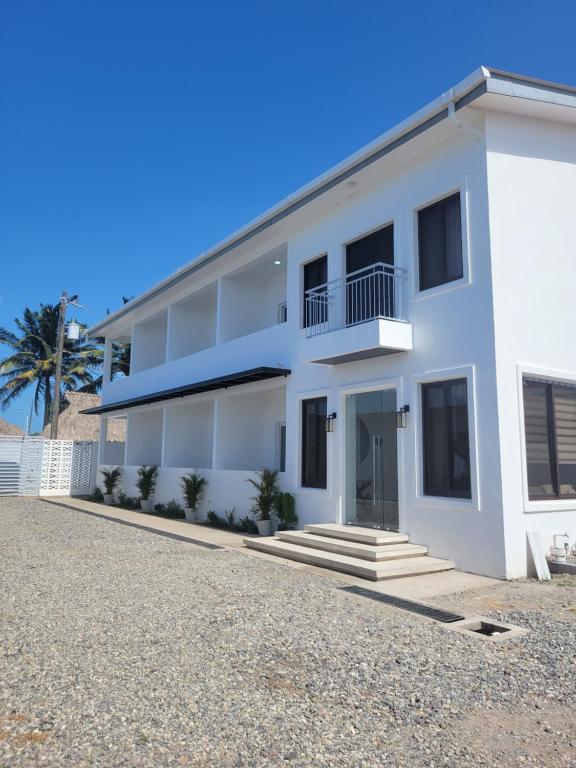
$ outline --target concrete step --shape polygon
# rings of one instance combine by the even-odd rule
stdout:
[[[276,533],[277,538],[281,541],[334,553],[355,557],[365,560],[376,562],[388,560],[422,556],[427,555],[428,550],[426,546],[407,543],[394,543],[383,545],[373,545],[318,535],[305,531],[288,531]]]
[[[284,541],[271,537],[245,539],[245,545],[249,548],[270,554],[308,564],[342,572],[373,581],[425,574],[453,569],[454,564],[450,561],[428,556],[413,557],[377,562],[371,562],[355,557],[328,552],[310,547],[306,547]]]
[[[407,543],[409,540],[409,535],[375,529],[366,528],[358,526],[347,526],[330,523],[326,524],[305,525],[305,531],[320,536],[335,538],[343,540],[356,542],[375,546],[392,544]]]

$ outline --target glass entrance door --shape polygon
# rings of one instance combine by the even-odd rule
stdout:
[[[398,494],[397,431],[396,421],[397,401],[395,388],[377,391],[354,394],[346,396],[346,523],[356,525],[394,531],[399,530]]]

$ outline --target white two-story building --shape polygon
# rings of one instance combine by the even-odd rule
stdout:
[[[278,468],[281,486],[295,494],[300,524],[331,522],[405,532],[439,558],[450,558],[461,569],[502,578],[522,577],[529,566],[527,531],[538,531],[546,548],[556,533],[576,538],[576,237],[576,89],[482,67],[417,113],[91,328],[90,335],[106,338],[106,366],[102,413],[101,465],[123,465],[123,490],[132,495],[139,465],[159,464],[158,500],[181,499],[179,477],[196,469],[210,481],[202,510],[249,512],[252,490],[245,478],[263,466]],[[130,375],[110,380],[114,343],[131,343]],[[126,445],[106,441],[107,424],[118,417],[127,419]]]

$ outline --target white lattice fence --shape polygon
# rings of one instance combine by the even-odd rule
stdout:
[[[93,491],[95,484],[97,465],[98,443],[85,441],[48,440],[36,437],[22,437],[1,436],[0,441],[0,495],[20,495],[24,496],[51,495],[83,495]]]

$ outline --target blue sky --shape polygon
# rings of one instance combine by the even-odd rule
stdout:
[[[120,305],[122,295],[136,295],[281,198],[427,103],[482,64],[576,85],[576,5],[572,2],[521,0],[380,3],[372,0],[260,0],[196,2],[185,0],[0,0],[0,325],[10,326],[25,305],[56,301],[62,289],[78,293],[89,310],[81,315],[90,324]],[[24,399],[3,416],[22,425],[29,402]]]

